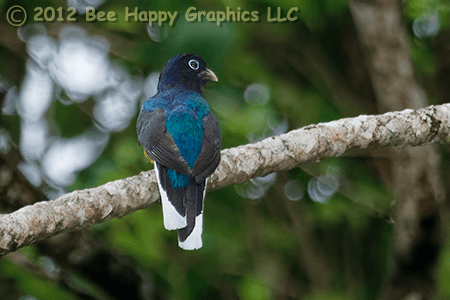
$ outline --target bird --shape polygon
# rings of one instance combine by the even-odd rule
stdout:
[[[156,94],[145,101],[138,116],[137,125],[138,142],[144,149],[145,154],[153,161],[162,203],[164,227],[168,230],[178,230],[178,246],[186,250],[194,250],[202,247],[203,217],[203,208],[207,177],[213,173],[220,163],[221,132],[217,119],[202,95],[202,87],[209,82],[218,82],[217,76],[208,68],[202,57],[189,53],[175,55],[168,61],[160,75]]]

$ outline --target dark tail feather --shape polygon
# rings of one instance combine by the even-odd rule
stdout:
[[[203,216],[203,204],[205,188],[205,181],[198,184],[196,183],[193,177],[190,182],[189,186],[186,187],[186,203],[185,201],[186,208],[187,226],[184,228],[178,230],[179,246],[184,249],[191,250],[198,249],[202,247],[202,241],[201,234],[202,236]]]
[[[185,188],[175,189],[172,186],[168,177],[168,168],[159,164],[155,162],[155,169],[159,188],[160,192],[163,211],[164,223],[166,229],[171,230],[183,228],[187,226],[185,204],[185,197],[186,195]]]

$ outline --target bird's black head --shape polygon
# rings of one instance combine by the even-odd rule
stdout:
[[[164,68],[160,76],[158,86],[158,92],[177,87],[184,87],[201,94],[201,87],[210,81],[218,81],[216,75],[210,70],[206,68],[206,62],[199,56],[188,53],[189,54],[180,54],[170,59]]]

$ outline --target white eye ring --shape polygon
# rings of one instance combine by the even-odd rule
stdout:
[[[188,64],[191,69],[198,70],[200,65],[198,64],[200,63],[196,60],[195,59],[191,59],[188,63]]]

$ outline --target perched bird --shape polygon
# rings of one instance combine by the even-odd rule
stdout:
[[[206,68],[206,63],[201,57],[190,54],[180,54],[170,59],[164,68],[159,78],[156,95],[146,100],[139,115],[137,123],[137,131],[139,144],[143,146],[145,152],[154,162],[162,203],[164,223],[165,228],[169,230],[178,229],[178,241],[181,248],[189,250],[197,249],[202,247],[203,206],[206,179],[217,167],[220,161],[221,134],[217,120],[202,96],[201,88],[208,82],[218,80],[215,74],[210,70]]]

